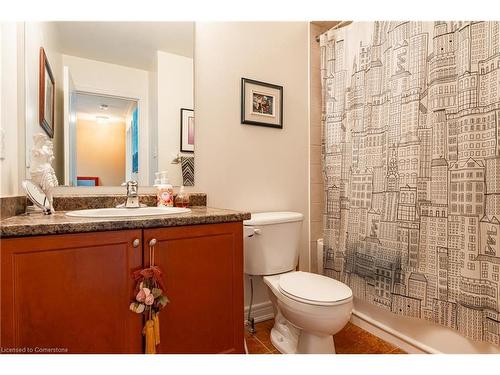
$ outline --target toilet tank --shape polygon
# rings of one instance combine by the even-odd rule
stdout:
[[[290,212],[264,212],[252,214],[251,219],[244,221],[244,273],[251,275],[269,275],[287,272],[295,269],[298,263],[299,247],[303,217],[302,213]]]

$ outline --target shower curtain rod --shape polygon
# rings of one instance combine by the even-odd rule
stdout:
[[[340,21],[339,23],[328,30],[334,30],[343,27],[347,26],[353,22],[354,21]],[[319,42],[320,40],[320,34],[315,37],[316,42]]]

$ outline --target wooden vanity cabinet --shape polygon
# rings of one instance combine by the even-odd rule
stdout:
[[[243,259],[242,238],[242,222],[202,225],[187,227],[176,227],[144,230],[144,263],[149,264],[149,244],[152,239],[156,239],[154,250],[155,264],[161,268],[166,288],[166,294],[170,301],[160,313],[161,342],[157,349],[158,353],[244,353]]]
[[[149,241],[156,238],[154,249],[156,263],[162,270],[166,288],[165,293],[171,302],[160,312],[161,342],[157,349],[159,353],[244,353],[243,298],[243,273],[242,222],[138,230],[128,230],[1,239],[1,317],[0,348],[51,348],[70,353],[144,353],[143,316],[130,311],[128,307],[135,294],[135,284],[131,277],[131,271],[149,264]]]
[[[34,353],[41,347],[71,353],[142,353],[142,344],[140,334],[142,327],[142,317],[128,310],[135,286],[131,276],[131,271],[142,265],[142,230],[117,231],[1,239],[1,337],[0,346],[4,348],[26,348]]]

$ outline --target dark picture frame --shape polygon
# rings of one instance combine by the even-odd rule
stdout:
[[[241,78],[241,123],[245,124],[276,128],[283,129],[283,86],[246,78]]]
[[[54,124],[55,114],[54,110],[55,102],[55,93],[56,87],[54,77],[49,63],[43,47],[40,47],[39,56],[39,124],[49,136],[50,138],[54,138]]]
[[[194,111],[193,109],[181,108],[180,113],[180,151],[188,153],[194,153],[194,146],[195,128]]]

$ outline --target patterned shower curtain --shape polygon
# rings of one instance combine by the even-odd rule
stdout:
[[[328,32],[320,36],[321,52],[323,150],[325,194],[324,274],[344,282],[350,286],[355,296],[396,314],[428,320],[451,328],[470,338],[499,345],[500,321],[500,22],[392,22],[360,22]]]

